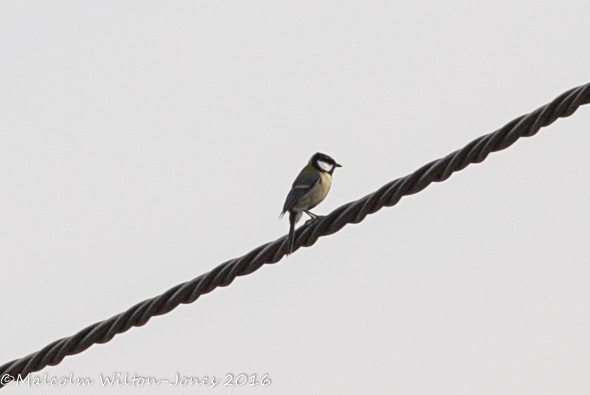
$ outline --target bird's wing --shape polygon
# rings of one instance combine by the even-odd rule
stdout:
[[[287,197],[283,208],[282,215],[295,206],[299,200],[301,198],[312,189],[315,184],[320,180],[320,175],[316,172],[312,172],[310,173],[301,173],[297,178],[292,187]]]

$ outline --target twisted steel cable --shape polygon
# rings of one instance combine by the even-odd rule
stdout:
[[[376,212],[382,208],[395,205],[403,196],[414,194],[426,188],[429,184],[446,180],[454,172],[460,171],[470,164],[482,162],[490,153],[502,150],[510,146],[519,138],[533,136],[542,127],[549,125],[559,118],[571,116],[581,105],[590,103],[590,83],[565,92],[550,103],[528,114],[518,117],[497,131],[477,138],[463,148],[452,153],[441,159],[430,162],[411,174],[386,184],[377,191],[358,200],[341,206],[325,217],[305,224],[296,231],[294,249],[311,246],[321,237],[335,233],[349,223],[359,223],[368,215]],[[77,354],[97,343],[105,343],[134,326],[143,326],[154,316],[166,314],[181,304],[191,303],[220,286],[228,286],[236,277],[252,273],[265,264],[278,262],[286,253],[286,236],[258,247],[242,257],[233,259],[190,281],[177,285],[163,294],[137,304],[126,311],[107,320],[91,325],[72,336],[55,341],[37,352],[0,366],[0,379],[8,374],[12,377],[23,377],[32,372],[38,371],[49,365],[57,365],[67,356]],[[1,380],[0,388],[8,383]]]

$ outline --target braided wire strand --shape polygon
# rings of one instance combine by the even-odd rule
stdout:
[[[455,172],[462,170],[469,165],[482,162],[489,154],[509,147],[520,138],[533,136],[543,127],[548,126],[559,118],[571,116],[581,105],[590,103],[590,83],[567,91],[548,104],[515,119],[496,131],[473,140],[463,148],[423,166],[413,173],[388,183],[375,192],[335,209],[332,213],[315,221],[309,222],[297,229],[295,236],[294,249],[312,246],[320,237],[332,234],[343,228],[346,224],[359,223],[368,215],[397,204],[402,197],[420,192],[432,183],[446,180]],[[32,372],[38,371],[49,365],[57,365],[67,356],[80,353],[94,344],[108,342],[115,336],[132,328],[145,325],[151,317],[166,314],[181,304],[191,303],[216,288],[230,285],[236,277],[253,273],[263,265],[277,262],[286,254],[286,236],[260,246],[243,256],[226,262],[190,281],[177,285],[163,294],[139,303],[122,313],[87,327],[72,336],[55,341],[39,351],[0,366],[0,376],[23,377]],[[7,384],[0,381],[0,388]]]

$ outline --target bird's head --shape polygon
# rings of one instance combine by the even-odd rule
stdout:
[[[331,175],[336,167],[343,167],[336,162],[333,158],[325,154],[318,152],[312,156],[310,160],[310,164],[318,171],[327,173]]]

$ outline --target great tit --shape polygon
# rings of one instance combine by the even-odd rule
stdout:
[[[303,212],[307,213],[313,220],[319,217],[309,211],[323,201],[330,189],[332,178],[332,174],[336,167],[342,167],[334,159],[327,155],[322,153],[316,153],[310,159],[307,165],[304,167],[295,180],[285,202],[280,218],[288,211],[290,224],[287,245],[287,255],[291,254],[293,249],[295,225],[300,219]]]

